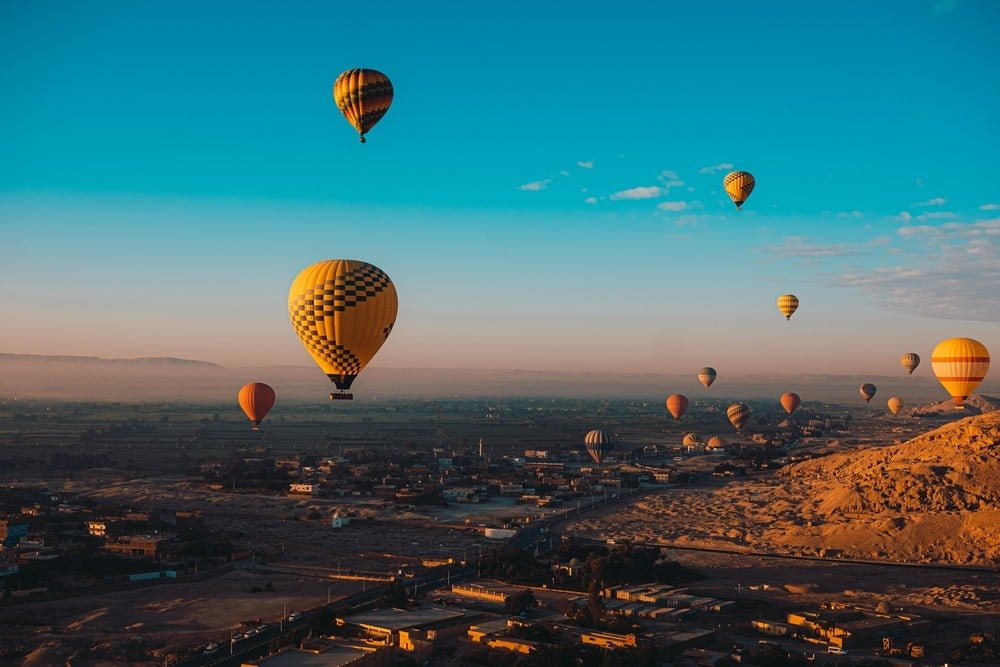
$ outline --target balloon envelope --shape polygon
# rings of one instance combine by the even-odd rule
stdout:
[[[865,383],[859,387],[859,392],[862,397],[868,402],[873,398],[876,393],[877,389],[875,385],[870,383]]]
[[[799,300],[795,295],[789,294],[785,294],[777,298],[777,306],[779,310],[786,318],[787,321],[797,309],[799,305]]]
[[[293,281],[288,298],[289,315],[295,332],[315,362],[346,397],[352,382],[371,360],[386,340],[394,325],[398,307],[397,293],[388,275],[374,265],[357,260],[335,259],[322,261],[303,269]]]
[[[585,434],[584,443],[588,453],[597,464],[602,464],[606,453],[612,449],[614,445],[613,440],[610,434],[603,430],[593,430]]]
[[[686,396],[678,394],[672,394],[665,400],[666,408],[675,420],[680,420],[687,410],[690,402]]]
[[[711,367],[703,367],[698,373],[698,380],[704,385],[706,389],[712,385],[716,379],[717,373],[715,369]]]
[[[797,409],[801,402],[799,395],[793,392],[785,392],[780,397],[779,401],[784,410],[790,415]]]
[[[938,380],[952,397],[955,405],[960,407],[966,399],[980,383],[988,372],[990,361],[989,352],[981,342],[970,338],[951,338],[939,342],[932,352],[931,357],[932,369]]]
[[[354,68],[341,73],[337,78],[333,87],[333,98],[338,108],[351,125],[358,131],[361,143],[365,143],[365,134],[385,115],[393,99],[393,87],[387,76],[377,70],[362,68]]]
[[[682,445],[687,446],[695,446],[704,443],[701,437],[695,433],[689,432],[684,435],[682,439]]]
[[[738,211],[741,207],[753,190],[755,186],[755,179],[749,172],[741,171],[734,171],[727,174],[723,180],[723,185],[726,192],[736,206]]]
[[[709,438],[706,444],[706,447],[711,449],[714,448],[720,448],[725,446],[727,442],[722,436],[714,435]]]
[[[893,415],[897,415],[902,408],[904,404],[903,400],[899,397],[893,396],[888,399],[887,404],[889,410]]]
[[[274,390],[268,385],[260,382],[255,382],[244,385],[238,392],[238,402],[241,408],[252,424],[256,431],[261,423],[273,406],[276,398]]]
[[[740,430],[750,416],[750,409],[745,404],[739,403],[733,403],[727,409],[727,416],[730,422],[738,432]]]
[[[915,353],[910,352],[902,354],[900,361],[901,365],[908,371],[908,374],[912,374],[919,364],[920,362],[920,357]]]

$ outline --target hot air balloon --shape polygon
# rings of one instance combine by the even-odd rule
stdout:
[[[710,449],[715,449],[724,447],[728,443],[725,439],[718,435],[714,435],[709,438],[705,446]]]
[[[904,401],[900,398],[895,396],[893,396],[888,399],[887,403],[889,411],[894,415],[897,415],[904,405]]]
[[[275,392],[269,385],[258,382],[254,382],[244,385],[238,392],[238,402],[241,408],[252,424],[254,432],[259,430],[259,426],[275,403]]]
[[[686,396],[678,394],[672,394],[666,398],[666,408],[675,420],[680,420],[687,410],[690,402]]]
[[[789,320],[792,315],[797,309],[799,305],[799,300],[795,295],[789,294],[785,294],[777,298],[777,306],[780,312]]]
[[[614,445],[613,440],[610,434],[603,430],[592,430],[585,435],[584,442],[588,453],[595,462],[600,465],[603,462],[605,454],[612,449]]]
[[[871,383],[865,383],[859,387],[859,392],[862,397],[869,403],[876,393],[877,389],[875,385]]]
[[[394,326],[398,305],[397,293],[388,275],[374,265],[357,260],[335,259],[318,262],[301,271],[291,285],[288,300],[289,313],[294,330],[313,359],[337,387],[337,391],[330,394],[330,399],[352,399],[353,395],[348,391],[353,381],[371,360],[385,341]]]
[[[907,370],[908,374],[912,374],[919,364],[920,362],[920,357],[915,353],[909,352],[911,353],[904,353],[901,357],[900,361],[902,366]]]
[[[366,142],[365,135],[385,114],[390,107],[393,97],[393,86],[386,75],[373,69],[355,68],[342,72],[337,78],[333,87],[333,98],[338,108],[351,125],[358,131],[361,144]]]
[[[713,384],[717,377],[717,373],[715,369],[711,367],[703,367],[698,373],[698,379],[705,387],[707,389]]]
[[[990,362],[988,350],[982,343],[970,338],[951,338],[939,342],[932,352],[931,359],[932,369],[938,380],[952,397],[956,406],[961,408],[964,401],[986,376]]]
[[[779,401],[783,409],[790,415],[794,413],[801,401],[799,395],[793,392],[785,392],[780,397]]]
[[[723,186],[727,194],[732,200],[736,206],[737,210],[741,210],[742,205],[749,196],[753,190],[755,185],[755,179],[749,172],[741,171],[734,171],[727,174],[723,180]]]
[[[750,411],[749,407],[741,403],[733,403],[727,409],[727,417],[736,430],[739,431],[750,416]]]
[[[687,432],[682,438],[682,445],[687,447],[691,447],[696,446],[703,444],[703,440],[698,434],[691,432]]]

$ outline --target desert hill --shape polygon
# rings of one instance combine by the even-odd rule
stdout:
[[[904,413],[917,417],[944,416],[952,417],[963,412],[955,408],[952,399],[942,401],[922,406],[916,406],[909,410],[904,410]],[[985,414],[1000,409],[1000,398],[981,395],[970,395],[964,402],[964,414],[969,415]]]
[[[0,353],[0,362],[28,362],[36,364],[78,364],[107,366],[160,367],[191,368],[221,368],[216,364],[209,362],[169,357],[110,358],[104,358],[93,356],[54,355],[41,355]]]
[[[677,489],[639,500],[625,508],[570,523],[567,531],[642,541],[754,550],[790,554],[832,556],[912,562],[939,562],[994,565],[1000,562],[1000,410],[986,414],[960,419],[901,444],[838,453],[790,466],[773,477],[734,482],[720,488]]]

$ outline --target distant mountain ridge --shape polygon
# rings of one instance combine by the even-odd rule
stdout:
[[[0,361],[10,361],[44,363],[61,363],[94,364],[128,366],[159,366],[193,368],[197,367],[206,368],[223,368],[217,364],[209,362],[168,357],[111,358],[107,359],[94,356],[47,355],[0,353]]]

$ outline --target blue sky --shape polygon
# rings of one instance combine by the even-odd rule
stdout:
[[[402,297],[398,325],[376,362],[385,366],[571,369],[669,372],[725,362],[737,372],[895,371],[899,352],[927,352],[942,336],[969,335],[1000,348],[1000,187],[992,173],[1000,147],[1000,47],[995,37],[1000,8],[995,2],[902,0],[898,2],[614,2],[384,3],[379,12],[365,12],[370,3],[134,2],[9,2],[0,6],[0,297],[11,320],[0,329],[0,350],[10,352],[193,357],[226,363],[308,363],[284,315],[287,288],[298,269],[323,257],[352,257],[372,261],[392,275]],[[363,146],[331,102],[330,86],[339,71],[356,65],[380,69],[394,81],[394,105]],[[758,187],[738,214],[719,187],[730,165],[755,173]],[[777,295],[798,293],[803,307],[787,326],[773,306]]]

